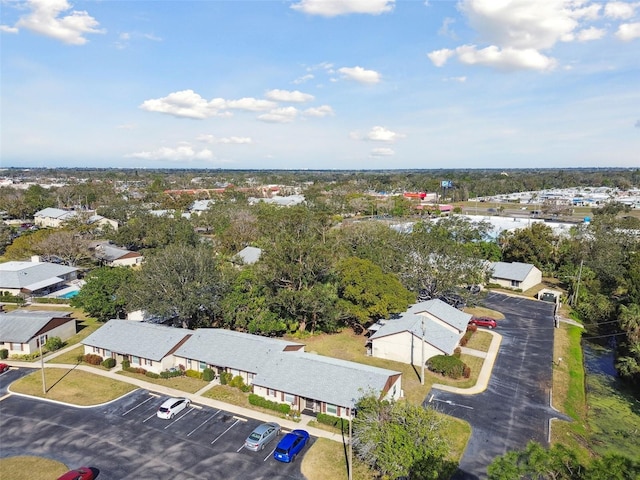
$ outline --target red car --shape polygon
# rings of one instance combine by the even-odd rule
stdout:
[[[70,471],[61,476],[56,480],[94,480],[95,477],[92,469],[88,467],[80,467]]]
[[[10,367],[6,364],[4,363],[0,363],[0,374],[6,372],[4,371],[8,371]]]
[[[497,323],[494,318],[486,317],[472,317],[472,318],[469,323],[470,325],[474,325],[484,327],[488,327],[486,328],[492,329],[497,327]]]

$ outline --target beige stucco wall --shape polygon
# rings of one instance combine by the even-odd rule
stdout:
[[[390,335],[378,338],[372,340],[372,356],[397,361],[408,364],[421,365],[422,354],[421,339],[406,331],[394,335]],[[426,341],[424,347],[424,360],[426,361],[433,356],[442,354],[442,352],[431,345]]]

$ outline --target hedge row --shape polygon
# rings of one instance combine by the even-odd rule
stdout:
[[[250,405],[258,406],[272,410],[277,411],[283,414],[289,414],[291,410],[291,406],[288,404],[283,404],[267,400],[260,396],[255,394],[250,394],[248,398]]]
[[[316,419],[320,423],[326,424],[339,429],[343,431],[348,427],[348,420],[346,419],[336,417],[328,414],[318,413]]]

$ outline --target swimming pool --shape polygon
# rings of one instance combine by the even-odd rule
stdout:
[[[77,295],[79,291],[78,290],[74,290],[66,293],[58,297],[58,298],[62,298],[67,299],[71,298]]]

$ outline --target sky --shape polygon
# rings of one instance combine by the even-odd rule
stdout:
[[[640,1],[551,0],[198,0],[131,1],[0,0],[0,167],[206,168],[217,169],[416,169],[640,167]]]

